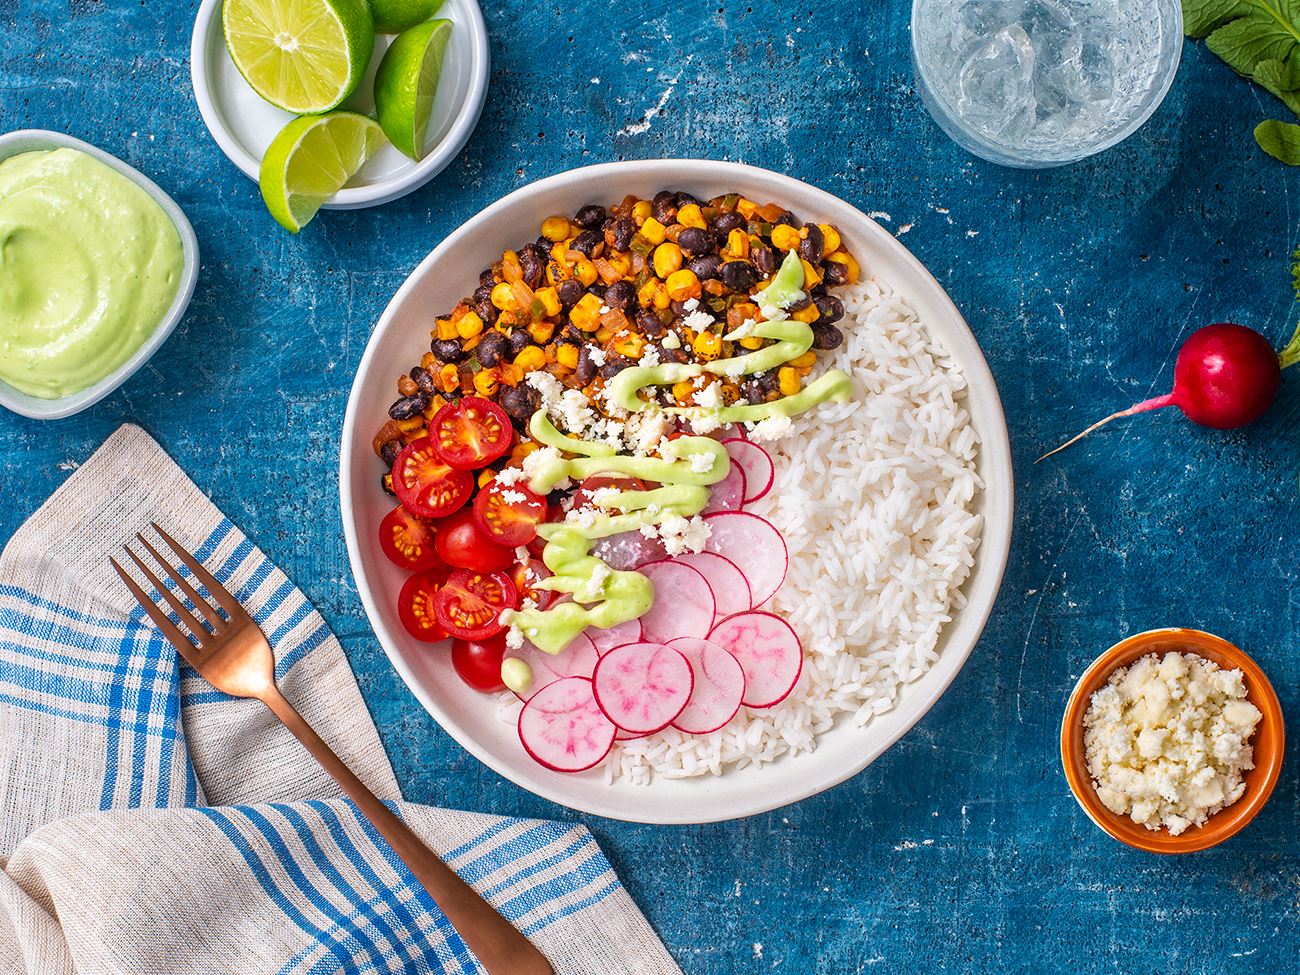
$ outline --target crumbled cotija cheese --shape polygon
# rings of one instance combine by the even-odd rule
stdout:
[[[1086,763],[1103,805],[1118,815],[1125,815],[1153,831],[1165,826],[1174,836],[1236,802],[1244,792],[1243,772],[1254,767],[1250,739],[1262,715],[1248,700],[1241,670],[1223,670],[1210,661],[1190,653],[1150,654],[1115,672],[1106,685],[1093,694],[1084,718]]]

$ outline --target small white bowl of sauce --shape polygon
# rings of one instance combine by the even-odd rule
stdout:
[[[172,199],[139,171],[102,150],[69,136],[46,130],[23,130],[0,135],[0,246],[6,253],[0,264],[0,293],[8,307],[0,310],[0,406],[33,419],[59,419],[79,413],[113,392],[136,372],[168,338],[190,303],[199,267],[198,243],[188,219]]]

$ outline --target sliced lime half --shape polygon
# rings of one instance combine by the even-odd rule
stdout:
[[[367,0],[223,0],[223,27],[226,44],[233,62],[254,91],[270,103],[298,115],[330,111],[346,99],[360,84],[373,53],[375,32]]]
[[[264,200],[272,216],[290,232],[296,233],[312,219],[325,201],[343,187],[384,142],[383,130],[372,118],[352,112],[338,111],[324,115],[300,117],[289,123],[276,137],[266,151],[261,165],[259,183]]]
[[[448,40],[452,31],[452,21],[440,19],[418,25],[398,35],[380,62],[375,81],[376,112],[380,124],[393,145],[412,159],[418,160],[424,155],[424,146]]]

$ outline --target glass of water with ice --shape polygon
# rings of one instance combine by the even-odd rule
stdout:
[[[913,0],[912,45],[918,85],[927,108],[948,135],[972,153],[999,164],[1028,168],[1053,166],[1082,159],[1116,144],[1140,127],[1162,102],[1176,72],[1182,47],[1182,15],[1179,0]]]

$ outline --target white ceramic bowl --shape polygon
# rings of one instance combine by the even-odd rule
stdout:
[[[763,812],[814,795],[861,771],[912,726],[934,704],[966,661],[984,626],[1000,586],[1010,544],[1013,498],[1012,469],[1007,431],[995,383],[979,347],[956,308],[932,276],[895,238],[852,205],[788,177],[741,164],[684,160],[614,162],[571,171],[530,184],[490,206],[451,234],[415,269],[390,302],[371,337],[351,393],[342,436],[341,505],[348,550],[362,602],[391,661],[421,703],[456,740],[493,769],[532,792],[572,808],[617,819],[665,824],[727,820]],[[987,487],[977,501],[986,523],[974,570],[965,588],[969,602],[944,632],[940,659],[924,677],[902,688],[895,708],[859,730],[842,723],[823,736],[815,753],[783,758],[772,765],[686,780],[657,780],[651,785],[605,784],[601,770],[573,775],[548,771],[526,755],[512,726],[498,718],[496,700],[468,691],[453,672],[447,651],[409,639],[396,616],[395,604],[405,574],[387,560],[377,544],[378,523],[394,502],[379,486],[381,470],[370,443],[394,397],[394,379],[427,351],[432,313],[449,307],[475,287],[479,273],[505,250],[534,235],[542,217],[573,212],[583,203],[616,201],[633,192],[645,198],[664,188],[686,190],[703,199],[734,190],[758,201],[777,201],[802,217],[835,224],[862,265],[896,287],[962,368],[970,385],[969,410],[982,441],[978,470]]]
[[[26,394],[0,381],[0,405],[18,414],[35,419],[60,419],[79,413],[110,394],[130,378],[165,342],[181,319],[191,299],[199,268],[198,244],[193,228],[183,212],[170,196],[140,172],[121,160],[85,142],[57,132],[44,130],[21,130],[0,135],[0,160],[25,152],[63,148],[77,149],[102,162],[137,184],[159,204],[177,229],[183,252],[183,269],[178,289],[169,310],[154,332],[129,360],[112,373],[87,389],[55,399],[43,399]]]
[[[445,56],[426,143],[429,148],[423,159],[416,163],[388,143],[344,187],[323,205],[331,209],[355,209],[383,204],[406,195],[428,182],[451,162],[469,140],[483,108],[488,88],[489,58],[486,27],[476,0],[447,0],[437,16],[455,23]],[[226,156],[248,177],[257,182],[262,155],[273,139],[294,116],[267,103],[250,88],[231,59],[225,45],[221,17],[222,0],[203,0],[197,13],[191,44],[191,73],[194,92],[204,123]],[[366,75],[358,89],[341,107],[374,116],[373,79],[379,63],[393,37],[380,34]]]

